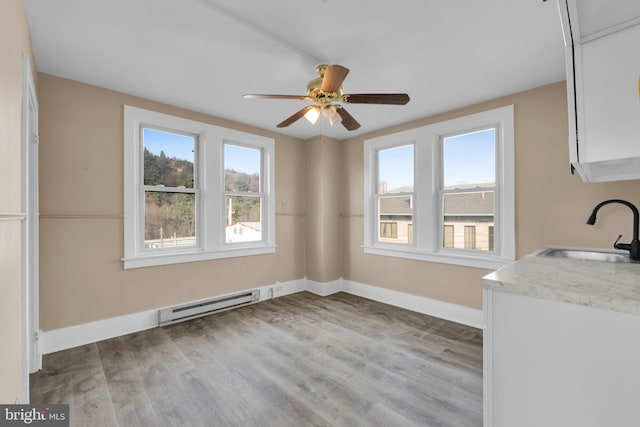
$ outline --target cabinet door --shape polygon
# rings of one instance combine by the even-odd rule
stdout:
[[[611,160],[640,158],[640,102],[638,88],[640,73],[640,24],[582,44],[581,54],[582,86],[582,105],[576,106],[583,111],[579,116],[580,161],[588,163]]]
[[[640,391],[640,316],[523,296],[485,290],[485,318],[487,322],[485,341],[485,427],[601,427],[605,426],[636,427],[640,424],[638,410]]]

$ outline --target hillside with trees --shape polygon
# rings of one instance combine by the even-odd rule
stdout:
[[[195,196],[190,193],[179,193],[148,190],[145,194],[145,241],[195,236]],[[157,155],[144,148],[144,184],[151,186],[194,188],[194,162],[173,157],[167,157],[163,151]],[[240,222],[255,222],[260,221],[260,197],[243,196],[227,196],[227,206],[231,205],[231,218],[231,225]],[[241,192],[259,192],[259,174],[249,174],[229,169],[224,174],[226,191]]]

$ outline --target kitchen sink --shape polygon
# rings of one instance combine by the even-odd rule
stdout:
[[[563,258],[583,260],[608,262],[613,263],[622,263],[637,262],[635,261],[630,261],[629,255],[626,253],[605,251],[585,249],[557,248],[546,248],[537,253],[537,256],[559,258]]]

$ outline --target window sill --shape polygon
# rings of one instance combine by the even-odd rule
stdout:
[[[268,254],[276,252],[276,245],[270,246],[246,247],[226,249],[223,251],[203,251],[177,252],[157,254],[145,254],[130,258],[123,258],[124,265],[124,269],[140,268],[145,267],[175,264],[220,259],[249,256]]]
[[[364,253],[367,254],[384,256],[447,264],[454,265],[487,269],[494,270],[510,264],[515,260],[502,258],[494,255],[474,254],[452,253],[424,252],[409,248],[396,248],[363,246]]]

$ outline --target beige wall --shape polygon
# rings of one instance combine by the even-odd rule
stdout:
[[[2,164],[0,171],[0,183],[2,183],[2,197],[0,197],[0,286],[2,294],[0,298],[0,340],[2,347],[0,354],[0,403],[14,403],[17,398],[23,396],[22,381],[22,374],[24,367],[22,359],[23,342],[22,337],[22,279],[21,275],[22,255],[22,227],[23,211],[22,207],[21,146],[21,118],[23,67],[22,52],[31,53],[30,39],[22,0],[3,0],[0,4],[0,157]]]
[[[305,274],[305,170],[306,154],[304,142],[295,139],[64,79],[40,73],[39,78],[40,122],[40,200],[41,220],[40,325],[44,331],[194,300],[276,282],[303,278]],[[123,104],[171,114],[276,138],[276,199],[286,201],[285,209],[279,201],[276,205],[277,249],[276,254],[124,270],[122,264],[123,248]]]
[[[482,302],[479,281],[487,270],[369,255],[364,255],[361,248],[363,241],[363,140],[373,137],[399,131],[511,104],[515,106],[516,236],[516,251],[519,258],[543,246],[556,245],[610,248],[618,234],[624,234],[623,241],[630,241],[632,222],[631,212],[625,206],[609,205],[600,212],[596,227],[585,225],[586,220],[595,204],[609,198],[623,198],[635,204],[640,204],[640,181],[593,184],[586,184],[569,172],[566,88],[564,82],[542,87],[514,95],[343,141],[342,154],[346,188],[341,200],[343,243],[345,254],[343,276],[348,279],[475,308],[482,308]]]
[[[342,264],[342,257],[340,233],[340,213],[339,196],[342,184],[339,169],[341,142],[325,137],[315,137],[305,142],[307,151],[306,194],[307,229],[306,234],[306,275],[308,279],[323,283],[335,280],[341,276]]]
[[[343,141],[318,137],[303,141],[87,85],[47,75],[39,75],[39,94],[41,109],[41,327],[47,330],[164,306],[261,285],[305,277],[323,283],[339,277],[474,308],[481,308],[480,279],[487,270],[363,254],[363,143],[364,139],[511,104],[515,104],[516,168],[516,242],[518,258],[545,245],[608,247],[620,232],[628,241],[632,219],[625,207],[611,206],[602,211],[596,228],[583,224],[595,203],[614,196],[639,204],[638,181],[587,185],[569,172],[565,83],[554,84]],[[274,137],[276,141],[277,254],[129,270],[123,270],[122,143],[123,103]]]

